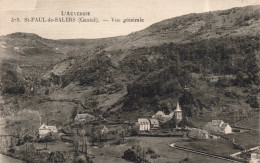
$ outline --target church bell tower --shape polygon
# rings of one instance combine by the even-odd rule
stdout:
[[[178,101],[177,100],[177,105],[175,110],[174,111],[174,117],[177,123],[179,123],[182,119],[182,111],[179,105]]]

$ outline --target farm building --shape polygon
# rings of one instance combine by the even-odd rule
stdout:
[[[144,118],[140,118],[138,119],[139,129],[141,131],[146,131],[150,130],[150,123],[148,119]]]
[[[93,120],[94,120],[95,117],[93,115],[86,113],[82,114],[77,114],[74,120],[77,122],[89,122]]]
[[[232,129],[228,123],[224,123],[223,120],[212,120],[212,122],[209,122],[209,123],[205,125],[205,129],[210,132],[216,133],[220,133],[227,134],[232,133]]]
[[[47,126],[47,125],[43,123],[40,127],[39,130],[39,137],[41,138],[47,136],[49,134],[54,133],[58,133],[58,131],[56,127],[57,126]]]

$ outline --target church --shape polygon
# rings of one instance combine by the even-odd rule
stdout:
[[[159,122],[164,123],[172,119],[172,118],[176,118],[175,119],[177,122],[178,123],[182,120],[183,116],[182,118],[182,111],[178,101],[177,100],[176,109],[173,111],[168,115],[166,115],[163,111],[159,111],[154,115],[151,117],[158,120]]]
[[[177,108],[168,115],[166,115],[163,111],[159,111],[149,119],[145,118],[139,118],[137,123],[140,131],[148,131],[152,129],[158,129],[159,127],[159,122],[161,123],[165,123],[170,120],[174,118],[175,119],[177,124],[181,121],[183,117],[182,116],[182,111],[180,106],[178,102],[177,101],[176,107]]]

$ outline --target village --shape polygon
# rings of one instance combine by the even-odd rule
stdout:
[[[22,154],[31,155],[31,159],[37,160],[40,158],[46,161],[51,160],[62,161],[75,159],[75,155],[77,159],[82,159],[88,162],[94,161],[96,158],[95,154],[101,149],[110,148],[114,146],[123,147],[125,150],[124,155],[121,157],[126,160],[136,162],[140,161],[149,162],[162,159],[159,155],[150,148],[146,149],[139,144],[142,139],[167,139],[168,141],[172,139],[171,144],[165,144],[170,148],[174,148],[180,150],[195,150],[192,152],[200,152],[199,150],[187,148],[185,144],[177,142],[193,140],[204,141],[217,141],[224,139],[231,143],[239,148],[234,139],[229,138],[228,135],[237,134],[251,131],[244,128],[240,128],[236,126],[232,126],[222,120],[216,119],[204,124],[200,129],[193,126],[193,125],[183,113],[179,103],[177,100],[176,105],[168,115],[161,111],[157,111],[153,116],[139,117],[135,121],[113,122],[101,117],[96,117],[88,113],[82,113],[74,112],[73,119],[66,125],[61,126],[48,122],[48,117],[44,123],[41,117],[39,123],[33,125],[38,126],[38,130],[17,131],[11,134],[1,135],[1,152],[7,154],[15,156]],[[215,155],[211,153],[204,154],[212,157],[220,157],[221,159],[241,161],[252,161],[259,160],[259,147],[255,147],[241,152],[232,153],[228,156]],[[25,110],[17,113],[21,115],[36,114],[40,114],[35,111]],[[137,144],[132,142],[132,139],[138,139],[142,138]],[[12,124],[17,122],[20,118],[13,118]],[[46,156],[46,152],[52,154],[51,158]],[[120,156],[113,156],[116,158],[121,160]],[[144,154],[139,153],[141,148]],[[128,145],[133,147],[126,149]],[[98,155],[105,155],[101,153]],[[176,138],[178,141],[174,141]],[[245,153],[247,153],[245,159]]]
[[[210,163],[241,162],[256,163],[260,162],[260,116],[259,112],[260,104],[260,66],[259,37],[260,29],[259,4],[250,0],[232,3],[225,3],[218,1],[203,3],[169,1],[145,2],[126,1],[122,2],[89,2],[55,2],[49,3],[37,2],[28,13],[28,4],[24,3],[16,8],[6,2],[2,14],[4,19],[0,24],[5,28],[0,37],[0,163],[111,163]],[[74,17],[67,12],[85,11]],[[57,21],[45,22],[46,18],[57,18]],[[54,17],[56,13],[61,13],[61,17]],[[32,19],[26,19],[30,14]]]

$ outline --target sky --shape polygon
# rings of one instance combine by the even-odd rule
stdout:
[[[166,19],[191,13],[199,13],[218,10],[222,10],[236,7],[240,7],[252,5],[260,5],[260,0],[70,0],[72,1],[64,0],[0,0],[0,35],[4,35],[17,32],[35,33],[44,38],[57,39],[63,39],[84,38],[88,39],[97,38],[101,38],[125,35],[141,30],[155,23]],[[72,12],[89,12],[91,16],[74,16],[76,22],[24,22],[24,18],[36,18],[43,17],[47,20],[49,17],[53,18],[68,17],[61,15],[61,11]],[[123,23],[122,21],[128,18],[142,18],[145,22],[131,22]],[[99,23],[87,22],[79,22],[79,20],[92,18],[96,17],[99,21]],[[19,18],[22,22],[11,22],[12,18]],[[120,19],[120,22],[112,22],[112,18]]]

